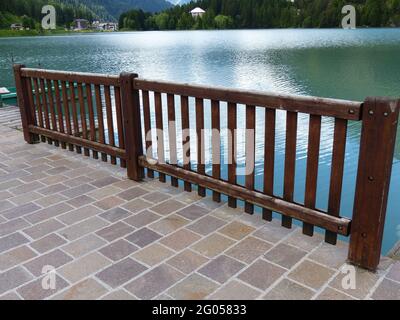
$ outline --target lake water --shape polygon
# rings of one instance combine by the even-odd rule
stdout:
[[[362,101],[366,96],[400,96],[400,29],[335,30],[259,30],[225,31],[157,32],[142,32],[25,38],[0,38],[0,86],[13,86],[13,81],[11,69],[12,61],[23,63],[31,67],[118,74],[123,71],[132,71],[145,78],[278,92],[321,96]],[[396,199],[400,184],[400,139],[397,139],[383,248],[385,254],[400,238],[400,203]],[[351,216],[358,155],[360,128],[359,123],[350,123],[346,151],[345,175],[341,211],[344,216]],[[317,207],[326,209],[330,171],[333,125],[332,120],[323,118],[320,161],[318,181],[318,196]],[[297,150],[296,185],[295,201],[304,202],[304,190],[308,135],[308,117],[302,115],[299,120],[299,128]],[[285,114],[279,112],[277,118],[275,193],[281,196],[283,187],[283,167],[285,140]],[[260,187],[262,179],[262,164],[263,144],[257,143],[256,155],[257,159],[256,182]],[[263,109],[257,111],[257,136],[263,137]],[[244,108],[238,107],[239,126],[244,126]],[[211,113],[206,104],[206,116]],[[243,165],[244,160],[241,156],[238,163]],[[245,144],[239,140],[241,148]]]

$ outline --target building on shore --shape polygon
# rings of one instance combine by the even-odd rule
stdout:
[[[110,22],[107,22],[103,23],[99,23],[93,24],[93,28],[96,30],[103,31],[118,31],[118,24],[116,23]]]
[[[22,24],[17,23],[15,24],[11,24],[11,27],[10,25],[11,30],[15,30],[20,31],[24,30],[24,28]]]
[[[193,9],[190,13],[194,19],[195,18],[202,17],[206,12],[206,11],[199,7],[197,7]]]
[[[75,19],[72,24],[72,27],[71,27],[74,31],[78,31],[85,30],[89,29],[90,24],[88,20],[84,19]]]

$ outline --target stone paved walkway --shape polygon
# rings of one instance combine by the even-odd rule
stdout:
[[[251,216],[211,201],[155,181],[135,182],[127,180],[125,171],[117,167],[42,143],[37,145],[25,145],[21,132],[15,129],[18,125],[16,109],[0,109],[0,299],[313,299],[400,299],[400,263],[384,257],[377,275],[357,269],[356,289],[343,289],[341,268],[345,262],[348,246],[341,242],[336,247],[325,244],[321,235],[310,238],[303,236],[299,228],[288,230],[280,227],[279,222],[267,223],[257,216]],[[43,267],[49,265],[56,268],[56,289],[42,289]]]

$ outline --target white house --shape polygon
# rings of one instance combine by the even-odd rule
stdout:
[[[195,8],[190,12],[193,18],[195,18],[203,16],[205,13],[205,12],[202,8],[198,7]]]

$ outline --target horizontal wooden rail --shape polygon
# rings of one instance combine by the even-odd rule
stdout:
[[[64,133],[59,132],[35,126],[30,124],[29,129],[29,133],[45,136],[50,138],[61,142],[68,143],[93,150],[98,152],[105,153],[111,156],[117,157],[122,159],[126,159],[126,151],[115,147],[103,144],[78,137]]]
[[[362,102],[358,102],[325,98],[278,94],[252,91],[201,86],[184,84],[180,84],[140,79],[135,79],[134,84],[135,89],[142,90],[160,92],[213,100],[229,102],[238,104],[251,105],[270,108],[316,115],[325,116],[357,121],[361,119],[361,114]]]
[[[297,204],[290,202],[255,191],[249,190],[244,187],[220,180],[191,171],[186,170],[178,167],[165,164],[155,163],[149,162],[144,155],[139,158],[139,164],[144,167],[149,169],[154,170],[179,179],[183,179],[188,182],[192,183],[247,202],[256,205],[267,208],[273,211],[281,213],[304,222],[312,224],[342,235],[348,236],[350,233],[350,228],[351,220],[346,218],[342,218],[331,216],[317,210],[309,209]]]
[[[88,73],[70,72],[65,72],[52,70],[48,70],[25,68],[21,68],[21,77],[27,77],[45,79],[53,80],[64,81],[68,82],[73,81],[80,83],[84,83],[97,85],[120,86],[119,76]]]

